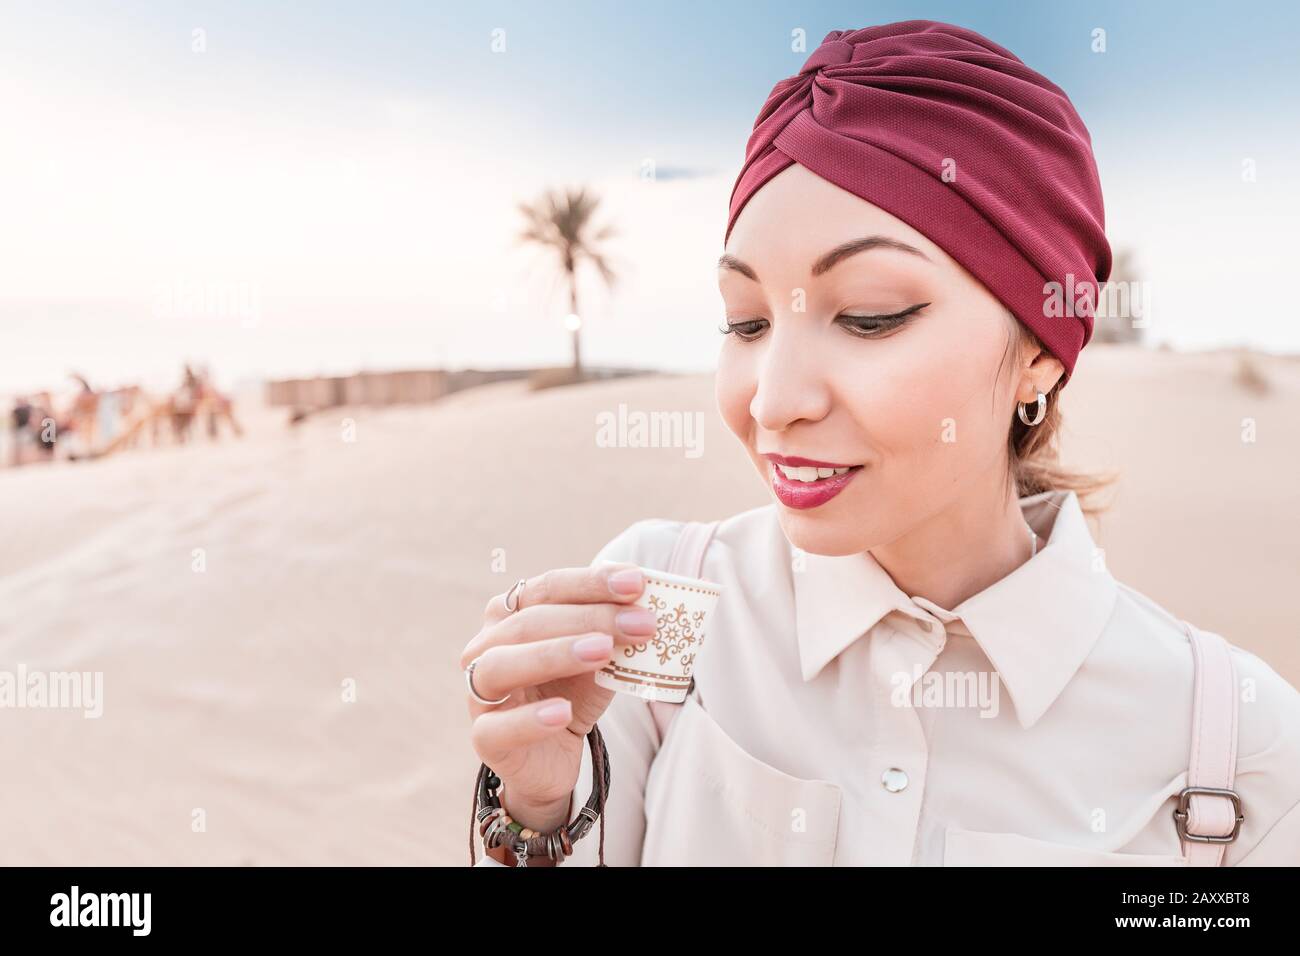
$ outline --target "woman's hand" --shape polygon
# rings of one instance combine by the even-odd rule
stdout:
[[[473,675],[473,687],[483,699],[510,697],[500,705],[484,705],[466,693],[472,723],[471,742],[480,759],[502,779],[501,798],[512,818],[527,827],[546,832],[566,822],[570,794],[575,787],[587,736],[615,693],[596,684],[593,675],[611,659],[616,647],[644,642],[656,632],[653,612],[631,605],[644,590],[644,577],[634,565],[612,564],[595,567],[554,569],[529,579],[516,595],[518,609],[508,612],[505,593],[493,597],[485,609],[483,627],[462,651],[461,668],[478,658]]]

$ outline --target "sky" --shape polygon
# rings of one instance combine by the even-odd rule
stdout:
[[[971,27],[1007,47],[1067,91],[1093,136],[1113,250],[1131,249],[1152,297],[1149,338],[1187,349],[1244,345],[1300,352],[1300,323],[1285,291],[1300,193],[1290,167],[1300,142],[1300,60],[1292,51],[1300,15],[1295,4],[1082,3],[1030,2],[929,3],[663,2],[657,4],[372,2],[0,2],[0,121],[6,132],[0,170],[0,393],[63,385],[75,370],[99,385],[175,383],[182,359],[207,362],[221,382],[399,367],[492,367],[568,363],[567,298],[547,253],[519,244],[520,205],[555,187],[585,185],[602,196],[600,220],[618,231],[607,247],[620,279],[612,290],[586,276],[581,286],[584,359],[596,363],[707,371],[715,365],[722,309],[715,281],[729,198],[757,112],[774,83],[795,72],[827,32],[919,17]],[[1105,52],[1092,49],[1097,29],[1105,30]]]

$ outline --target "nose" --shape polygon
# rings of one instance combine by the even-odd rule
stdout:
[[[779,432],[800,421],[818,422],[828,414],[831,400],[825,369],[811,332],[801,332],[799,318],[778,322],[769,334],[768,345],[757,367],[755,387],[750,404],[750,414],[756,424],[765,431]]]

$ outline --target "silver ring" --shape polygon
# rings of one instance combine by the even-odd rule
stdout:
[[[478,694],[474,687],[472,675],[475,668],[480,658],[475,658],[465,669],[467,685],[470,695],[477,701],[486,705],[499,705],[509,699],[510,695],[508,694],[498,700],[492,700],[484,698]]]
[[[519,605],[519,601],[526,583],[526,579],[519,579],[511,588],[507,593],[505,600],[505,605],[508,612],[512,613],[518,610]],[[514,605],[510,605],[513,597]]]

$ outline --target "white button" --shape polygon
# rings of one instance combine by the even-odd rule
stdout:
[[[904,789],[908,783],[908,778],[906,773],[898,768],[890,768],[882,774],[882,784],[889,792],[898,792]]]
[[[929,632],[933,631],[934,627],[933,622],[926,620],[920,621],[921,626],[925,631]]]

